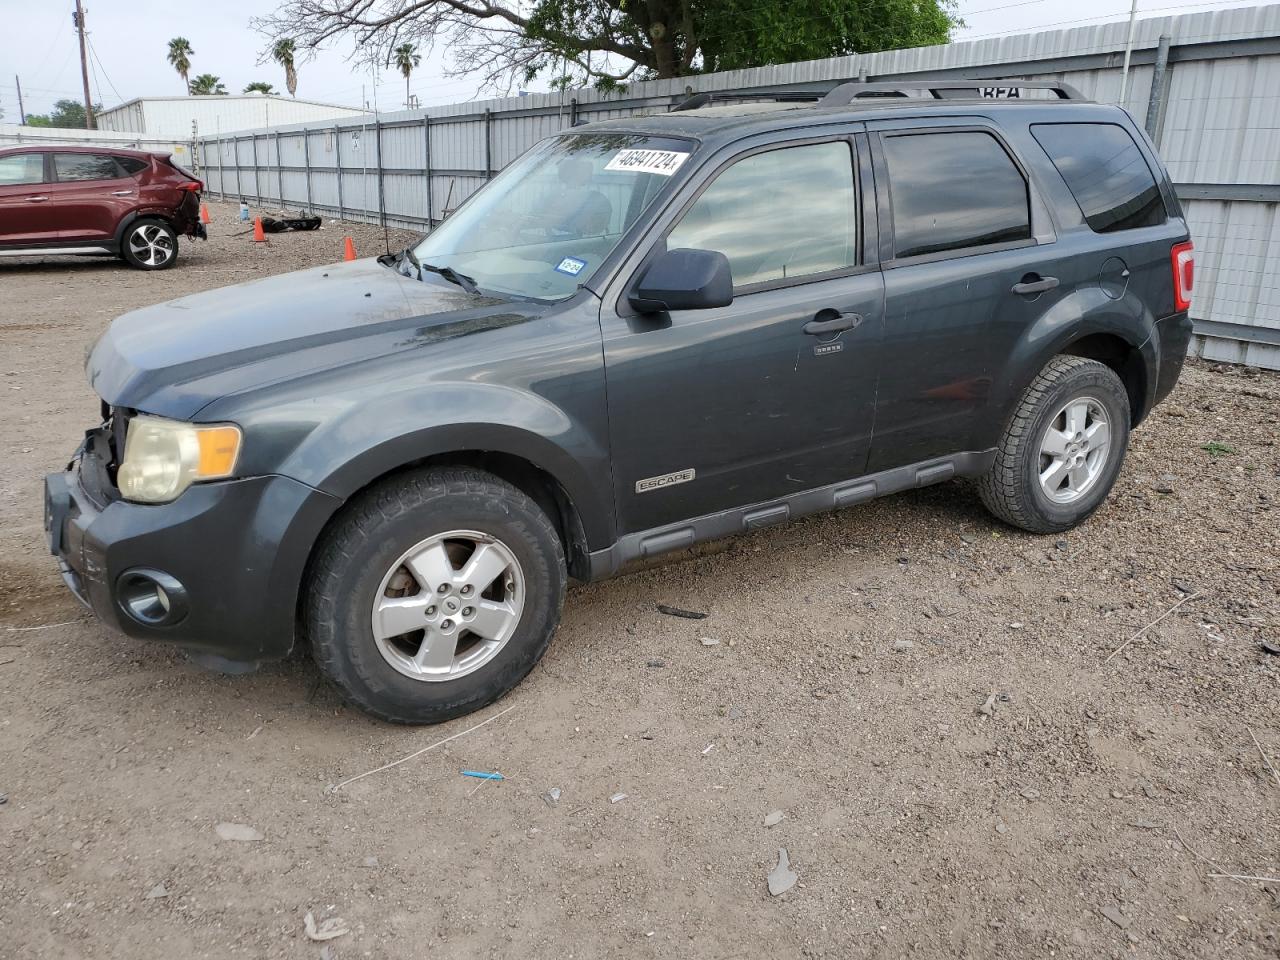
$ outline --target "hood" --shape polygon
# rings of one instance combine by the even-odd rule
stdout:
[[[131,312],[116,319],[94,347],[86,364],[91,385],[106,403],[179,419],[190,418],[202,407],[228,393],[280,381],[330,367],[386,354],[420,342],[435,328],[461,323],[459,332],[470,332],[485,326],[472,322],[494,312],[494,305],[513,305],[431,280],[417,281],[371,259],[283,274],[204,292]]]

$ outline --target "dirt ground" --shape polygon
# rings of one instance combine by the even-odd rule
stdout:
[[[40,477],[61,467],[98,410],[82,371],[83,352],[116,314],[193,291],[338,259],[347,232],[364,256],[381,250],[381,230],[347,223],[254,246],[219,204],[208,244],[186,245],[176,270],[144,275],[110,261],[0,262],[0,376],[5,457],[0,462],[0,795],[0,956],[17,958],[694,957],[1280,957],[1280,881],[1280,847],[1280,782],[1262,755],[1280,767],[1280,659],[1260,647],[1280,634],[1280,376],[1191,363],[1177,392],[1136,434],[1117,489],[1097,517],[1063,538],[1026,536],[988,518],[968,485],[954,482],[755,534],[610,582],[571,590],[563,624],[543,664],[507,699],[475,716],[430,729],[389,728],[345,707],[302,655],[243,678],[206,674],[174,650],[111,634],[86,615],[62,585],[42,540]],[[329,787],[507,711],[480,730],[333,793]],[[345,920],[350,932],[322,945],[303,934],[305,914]],[[765,884],[784,847],[800,883],[774,898]],[[222,839],[216,824],[242,824],[262,834],[256,842]],[[701,622],[662,615],[657,602],[708,613]],[[501,770],[503,783],[463,779],[461,769]]]

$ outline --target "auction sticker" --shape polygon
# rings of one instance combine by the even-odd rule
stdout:
[[[684,152],[641,149],[620,150],[609,162],[604,169],[608,171],[623,171],[654,174],[670,176],[676,172],[690,154]]]
[[[572,276],[579,274],[586,267],[586,261],[573,257],[564,257],[555,268],[556,271]]]

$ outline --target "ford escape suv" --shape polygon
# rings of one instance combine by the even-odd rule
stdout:
[[[640,558],[955,477],[969,477],[996,518],[1033,533],[1076,526],[1103,503],[1121,467],[1130,431],[1175,387],[1188,343],[1193,254],[1180,204],[1150,143],[1122,109],[1086,102],[1067,87],[1023,83],[1021,100],[984,100],[971,81],[904,89],[845,83],[816,102],[714,105],[579,126],[534,146],[419,243],[399,254],[272,277],[143,309],[115,319],[86,362],[102,414],[65,471],[46,478],[47,535],[68,586],[105,621],[136,637],[173,642],[224,668],[282,657],[304,637],[322,669],[351,701],[383,719],[413,723],[440,721],[482,707],[513,687],[542,656],[559,620],[567,579],[604,579]]]
[[[145,151],[83,146],[19,146],[0,149],[0,257],[70,255],[117,256],[136,269],[157,270],[172,267],[178,259],[178,235],[203,238],[206,232],[198,217],[202,182],[166,156]]]

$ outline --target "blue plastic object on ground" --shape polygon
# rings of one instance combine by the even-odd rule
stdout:
[[[464,770],[460,772],[463,776],[486,780],[491,780],[500,781],[505,779],[502,774],[495,772],[484,772]]]

